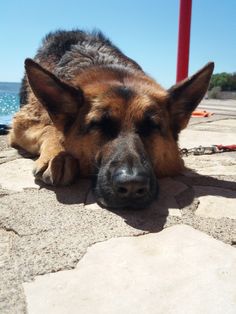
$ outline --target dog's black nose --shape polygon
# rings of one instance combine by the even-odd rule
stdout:
[[[140,171],[137,170],[139,169],[132,169],[132,171],[128,171],[128,169],[122,168],[123,169],[119,169],[114,173],[113,178],[113,188],[115,193],[118,198],[122,199],[135,200],[143,198],[147,196],[150,190],[150,180],[148,176],[144,173]]]

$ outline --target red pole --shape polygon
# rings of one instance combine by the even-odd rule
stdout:
[[[177,66],[176,82],[178,82],[182,80],[188,76],[189,55],[190,39],[191,16],[192,1],[193,0],[180,0],[179,19],[178,47]]]

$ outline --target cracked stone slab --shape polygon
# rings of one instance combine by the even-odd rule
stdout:
[[[49,187],[38,190],[30,189],[23,192],[4,196],[1,199],[0,221],[0,225],[8,229],[14,230],[15,233],[21,236],[28,235],[55,229],[58,228],[65,228],[77,224],[81,219],[80,215],[84,210],[83,205],[91,183],[87,180],[80,180],[79,182],[67,187],[59,187],[55,188]]]
[[[17,150],[12,148],[7,148],[9,149],[6,149],[2,151],[0,151],[0,164],[5,163],[19,158],[23,158],[22,157]]]
[[[14,233],[1,229],[0,232],[0,313],[8,314],[15,313],[26,313],[26,308],[25,299],[22,284],[21,286],[20,274],[17,263],[16,258],[13,252],[15,243],[15,237]]]
[[[40,313],[55,314],[65,313],[74,314],[78,313],[89,314],[93,313],[102,314],[106,313],[113,314],[127,313],[134,314],[158,313],[177,314],[187,313],[196,314],[202,313],[211,314],[234,314],[236,310],[236,300],[235,296],[236,286],[236,250],[186,225],[178,225],[164,230],[159,233],[150,234],[138,237],[118,238],[95,244],[90,248],[74,270],[58,272],[37,277],[35,281],[23,284],[28,306],[28,314],[35,314]]]
[[[14,160],[1,164],[0,167],[0,184],[3,189],[5,189],[15,191],[21,191],[25,189],[26,188],[30,188],[39,189],[39,185],[36,184],[35,181],[34,177],[32,173],[33,165],[34,161],[30,159],[27,159],[22,158]]]
[[[0,230],[0,269],[4,266],[9,257],[9,255],[11,244],[11,239],[12,237],[10,233],[6,231],[2,230]]]
[[[194,186],[195,195],[199,200],[199,204],[197,209],[195,213],[197,216],[204,217],[210,217],[218,219],[226,217],[232,219],[236,219],[236,191],[229,190],[216,187],[198,186]]]
[[[19,257],[19,266],[24,281],[32,280],[36,276],[68,269],[73,269],[86,252],[88,247],[92,245],[96,242],[104,241],[112,237],[127,236],[133,236],[143,234],[143,232],[132,228],[121,221],[121,219],[112,219],[110,212],[110,217],[108,216],[102,222],[90,220],[86,226],[83,222],[80,224],[71,226],[67,228],[61,228],[18,238],[15,254]]]

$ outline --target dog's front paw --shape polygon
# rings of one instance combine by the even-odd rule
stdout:
[[[57,155],[51,159],[46,161],[40,156],[38,160],[35,163],[35,167],[33,171],[35,178],[42,181],[47,184],[52,185],[67,185],[73,182],[76,177],[78,173],[79,167],[79,161],[74,158],[70,155],[64,152],[62,152]]]

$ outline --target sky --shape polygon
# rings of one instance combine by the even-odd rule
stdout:
[[[179,0],[75,0],[0,0],[0,10],[1,14],[0,21],[0,82],[20,82],[24,72],[24,59],[29,57],[33,58],[39,46],[42,39],[48,32],[59,29],[71,30],[77,28],[85,30],[100,29],[128,56],[138,62],[145,71],[160,83],[163,87],[168,88],[175,83],[176,75],[177,44],[178,30]],[[236,0],[193,0],[192,14],[189,75],[193,74],[209,61],[215,61],[215,73],[224,72],[236,72]]]

